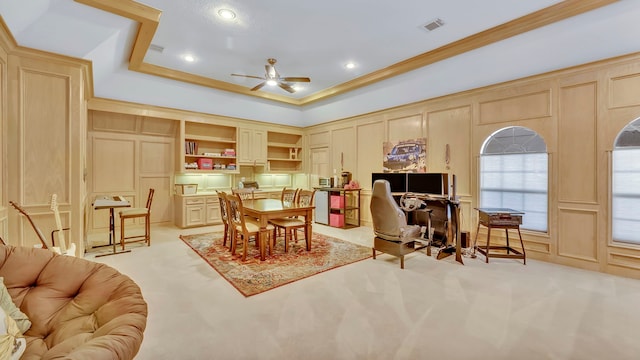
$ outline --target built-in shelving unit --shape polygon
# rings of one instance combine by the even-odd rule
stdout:
[[[302,144],[302,135],[297,134],[269,131],[267,135],[267,171],[272,172],[277,172],[294,173],[303,171]]]
[[[236,159],[237,137],[237,127],[184,121],[181,124],[181,136],[183,147],[180,168],[183,172],[204,173],[238,173],[239,171]],[[211,163],[210,167],[205,164]],[[198,167],[193,166],[198,163]]]

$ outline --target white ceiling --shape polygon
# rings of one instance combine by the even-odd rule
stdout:
[[[640,0],[624,0],[424,67],[395,77],[302,107],[291,105],[134,72],[126,69],[138,24],[131,20],[69,0],[9,0],[0,2],[0,13],[19,45],[91,60],[94,68],[94,91],[96,96],[209,113],[295,125],[310,125],[464,90],[610,57],[640,51],[637,35],[640,31]],[[406,0],[402,1],[328,0],[321,1],[243,0],[208,1],[204,0],[141,0],[140,2],[163,11],[152,43],[164,47],[164,52],[146,51],[144,62],[251,88],[260,80],[229,76],[234,73],[262,76],[267,58],[273,57],[278,60],[276,67],[282,76],[308,76],[312,81],[294,94],[266,86],[261,90],[295,98],[302,98],[373,72],[560,2],[556,0],[515,1],[511,0]],[[229,22],[221,19],[215,14],[222,7],[234,10],[238,18]],[[421,26],[438,17],[446,24],[430,33]],[[192,54],[197,60],[189,64],[182,59],[185,54]],[[344,69],[348,60],[357,64],[353,70]]]

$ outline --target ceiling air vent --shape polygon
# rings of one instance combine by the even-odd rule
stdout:
[[[427,31],[432,31],[444,25],[444,23],[441,19],[437,18],[433,20],[423,25],[421,27]]]
[[[154,44],[150,44],[149,49],[157,52],[162,53],[164,49],[164,47]]]

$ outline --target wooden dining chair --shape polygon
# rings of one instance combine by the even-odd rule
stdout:
[[[281,196],[281,200],[284,204],[286,202],[291,203],[295,203],[297,200],[297,196],[300,189],[286,188],[286,187],[282,189]],[[277,235],[277,236],[281,236],[281,232],[282,228],[276,227]],[[274,237],[274,241],[275,243],[275,239]]]
[[[278,218],[270,220],[270,224],[274,225],[274,228],[283,229],[284,233],[285,252],[288,252],[289,248],[289,240],[293,237],[296,243],[298,241],[297,232],[298,229],[304,229],[306,225],[306,219],[298,217],[286,217],[284,218]],[[303,206],[312,206],[314,198],[315,190],[299,190],[297,195],[296,204]],[[275,229],[274,231],[274,238],[275,236]]]
[[[237,195],[243,200],[252,200],[255,198],[254,194],[255,188],[232,188],[232,194]]]
[[[285,202],[289,202],[293,203],[297,200],[297,196],[300,189],[286,188],[287,187],[283,188],[283,189],[281,193],[281,201]]]
[[[125,243],[144,241],[150,247],[151,234],[150,230],[151,216],[151,208],[153,197],[155,190],[150,187],[145,208],[125,208],[119,212],[120,220],[120,239],[122,250],[125,250]],[[125,238],[125,220],[130,219],[135,219],[137,218],[144,218],[145,224],[145,230],[144,235],[133,235]]]
[[[216,190],[220,206],[220,211],[221,217],[224,227],[223,246],[227,247],[227,241],[228,239],[231,245],[232,234],[232,230],[233,228],[230,223],[228,204],[227,195],[225,192]]]
[[[232,227],[231,248],[232,255],[235,255],[237,246],[238,239],[242,240],[243,244],[243,250],[242,261],[245,261],[248,251],[248,244],[250,236],[255,238],[261,253],[268,245],[269,255],[272,253],[271,244],[271,233],[275,230],[273,226],[269,224],[267,227],[268,233],[268,239],[266,244],[260,242],[260,226],[259,222],[249,217],[245,216],[241,198],[236,194],[235,194],[225,196],[228,202],[228,206],[230,223]]]

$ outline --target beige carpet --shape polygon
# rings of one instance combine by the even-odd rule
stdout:
[[[144,340],[136,360],[265,359],[346,359],[403,359],[580,360],[637,360],[640,353],[640,281],[527,259],[527,266],[513,259],[493,259],[487,265],[481,255],[476,259],[464,258],[465,265],[457,264],[451,256],[439,261],[420,252],[407,256],[404,270],[399,269],[399,259],[380,254],[376,260],[367,259],[276,288],[256,296],[244,297],[198,255],[178,239],[178,235],[221,231],[221,226],[180,230],[172,226],[153,226],[151,246],[131,246],[131,253],[102,257],[95,260],[109,264],[130,276],[138,283],[149,306],[149,316]],[[373,237],[371,228],[337,229],[314,224],[313,231],[370,247]]]

